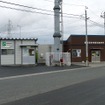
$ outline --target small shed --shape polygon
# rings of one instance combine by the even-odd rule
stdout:
[[[36,38],[0,38],[0,65],[23,65],[36,64],[36,56],[35,56],[36,54],[38,45],[37,42],[38,39]]]

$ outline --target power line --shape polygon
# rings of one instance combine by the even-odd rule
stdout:
[[[93,10],[89,9],[92,14],[95,15],[95,19],[96,21],[100,22],[101,18],[100,20],[100,15],[96,14]],[[99,23],[99,24],[100,24],[101,23]]]
[[[43,1],[53,2],[55,2],[50,0],[45,0]]]
[[[64,13],[63,14],[67,15],[78,16],[80,17],[81,15],[72,14]]]
[[[45,13],[33,11],[24,9],[20,9],[11,7],[3,6],[0,5],[1,8],[5,8],[19,11],[32,13],[36,13],[46,15],[55,16],[52,14]],[[102,27],[102,25],[96,22],[89,19],[89,21],[97,25],[98,26]],[[80,17],[74,17],[66,16],[62,16],[68,18],[73,18],[80,19]],[[78,15],[73,15],[76,16],[80,16]],[[68,15],[70,15],[69,13]],[[84,20],[83,18],[82,20]]]
[[[72,5],[81,7],[85,7],[86,8],[88,6],[82,5],[75,4],[63,3],[63,5]],[[89,9],[94,15],[99,17],[99,15],[95,14],[93,10]],[[54,2],[50,0],[49,0],[45,0],[43,1]]]
[[[36,13],[46,15],[54,16],[53,11],[45,9],[37,8],[24,5],[11,2],[4,1],[0,0],[1,3],[8,4],[16,6],[28,8],[33,9],[44,11],[45,12],[40,12],[34,11],[23,9],[16,8],[5,6],[0,5],[1,8],[5,8],[19,11],[32,13]],[[64,13],[63,14],[67,16],[62,16],[68,18],[73,18],[80,19],[81,15],[72,14]],[[102,25],[89,19],[91,22],[99,26],[100,26]],[[79,6],[85,6],[83,5],[76,5]],[[52,12],[50,13],[44,13],[46,12]],[[50,0],[46,0],[44,1],[48,1]],[[70,4],[73,5],[75,4]],[[52,2],[51,0],[50,2]],[[68,5],[70,5],[69,3]],[[65,3],[64,2],[64,4],[65,4]],[[84,20],[84,19],[83,18],[83,20]]]
[[[103,28],[103,25],[94,21],[89,19],[89,21],[102,28]]]
[[[25,12],[34,13],[42,14],[43,15],[47,15],[54,16],[54,14],[46,13],[34,11],[23,9],[16,8],[5,6],[0,5],[1,8],[4,8],[14,10]],[[74,15],[75,17],[71,16],[64,16],[62,17],[71,18],[75,18],[79,19],[79,17],[76,17],[76,16],[80,16],[78,15]],[[69,13],[68,15],[70,15]]]
[[[98,14],[96,14],[93,10],[89,9],[91,13],[98,17],[99,18],[100,18]]]
[[[89,18],[88,17],[88,21],[95,24],[95,25],[99,26],[103,28],[103,25],[97,22],[92,20]],[[81,16],[81,19],[84,20],[85,20],[85,17]]]
[[[13,5],[23,7],[33,9],[44,11],[52,12],[54,12],[50,10],[37,8],[24,5],[11,2],[3,1],[0,0],[1,3]]]
[[[63,3],[63,5],[73,5],[74,6],[85,7],[85,5],[79,5],[75,4]],[[47,0],[43,0],[46,1],[54,3],[53,2],[55,1]]]
[[[5,6],[0,5],[1,8],[3,8],[15,10],[24,12],[37,13],[47,15],[54,15],[52,14],[45,13],[33,11],[24,9],[20,9],[11,7]]]
[[[33,9],[44,11],[49,12],[53,12],[51,13],[55,12],[50,10],[45,9],[37,8],[24,5],[11,2],[3,1],[0,0],[1,3],[13,5],[23,7]],[[75,16],[79,16],[81,15],[72,14],[64,13],[62,14]]]

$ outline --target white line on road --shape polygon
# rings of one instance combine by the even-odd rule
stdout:
[[[70,69],[63,70],[55,71],[44,72],[31,74],[27,74],[14,76],[4,77],[0,78],[0,82],[2,80],[6,80],[19,78],[28,77],[42,75],[49,74],[58,73],[70,71],[78,70],[82,69],[86,69],[87,67],[86,68],[82,68]]]

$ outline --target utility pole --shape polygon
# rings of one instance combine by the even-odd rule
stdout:
[[[104,36],[105,34],[105,12],[99,16],[102,17],[104,20]]]
[[[85,29],[86,35],[85,39],[86,43],[86,66],[90,65],[89,64],[88,57],[88,41],[87,28],[87,19],[88,21],[87,13],[87,9],[88,9],[85,5]]]
[[[7,25],[8,29],[7,27],[8,35],[7,37],[11,37],[11,31],[12,25],[11,24],[11,20],[8,21],[8,27]]]
[[[19,27],[20,31],[20,39],[21,37],[21,26],[19,25],[16,26]]]

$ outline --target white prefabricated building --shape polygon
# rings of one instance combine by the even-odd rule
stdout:
[[[36,64],[36,55],[35,57],[37,49],[38,46],[37,41],[39,39],[35,38],[0,38],[0,65],[23,65]]]

